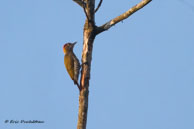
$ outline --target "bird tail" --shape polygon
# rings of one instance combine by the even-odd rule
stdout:
[[[81,88],[77,81],[74,81],[74,84],[77,85],[77,86],[80,92],[81,90]]]

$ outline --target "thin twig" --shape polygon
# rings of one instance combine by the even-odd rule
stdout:
[[[100,0],[100,1],[96,9],[95,10],[95,14],[97,12],[101,5],[103,1],[104,0]]]
[[[86,11],[86,3],[83,3],[83,6],[84,12],[86,16],[88,21],[90,21],[89,17]]]
[[[86,11],[86,4],[84,0],[72,0],[75,2],[80,5],[83,9],[86,16],[89,22],[89,17]]]

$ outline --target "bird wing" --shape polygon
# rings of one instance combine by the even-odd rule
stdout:
[[[75,55],[73,56],[74,62],[74,81],[76,81],[77,83],[79,76],[80,69],[80,65],[79,61]]]
[[[68,73],[70,76],[73,81],[74,79],[74,63],[73,58],[69,57],[71,56],[65,55],[64,58],[64,63]]]

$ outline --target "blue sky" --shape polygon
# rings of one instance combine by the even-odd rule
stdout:
[[[144,8],[133,15],[128,19],[118,24],[109,30],[97,36],[94,44],[90,86],[88,119],[88,129],[161,129],[194,129],[194,57],[194,2],[187,0],[178,0],[164,1],[154,0]],[[1,18],[0,23],[0,57],[1,61],[0,66],[0,100],[1,104],[0,109],[0,129],[71,129],[76,128],[77,123],[78,105],[78,90],[69,77],[64,67],[62,47],[64,43],[69,42],[78,41],[74,51],[80,60],[81,56],[83,37],[83,27],[85,16],[81,8],[76,4],[70,0],[16,0],[7,0],[5,1],[0,1],[0,14]],[[102,6],[96,15],[96,24],[101,25],[106,22],[122,13],[140,1],[141,0],[132,0],[112,1],[104,0]],[[7,124],[3,122],[6,120],[40,120],[46,122],[43,124]]]

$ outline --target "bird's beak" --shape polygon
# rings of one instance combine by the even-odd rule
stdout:
[[[74,42],[73,45],[74,46],[77,42]]]

